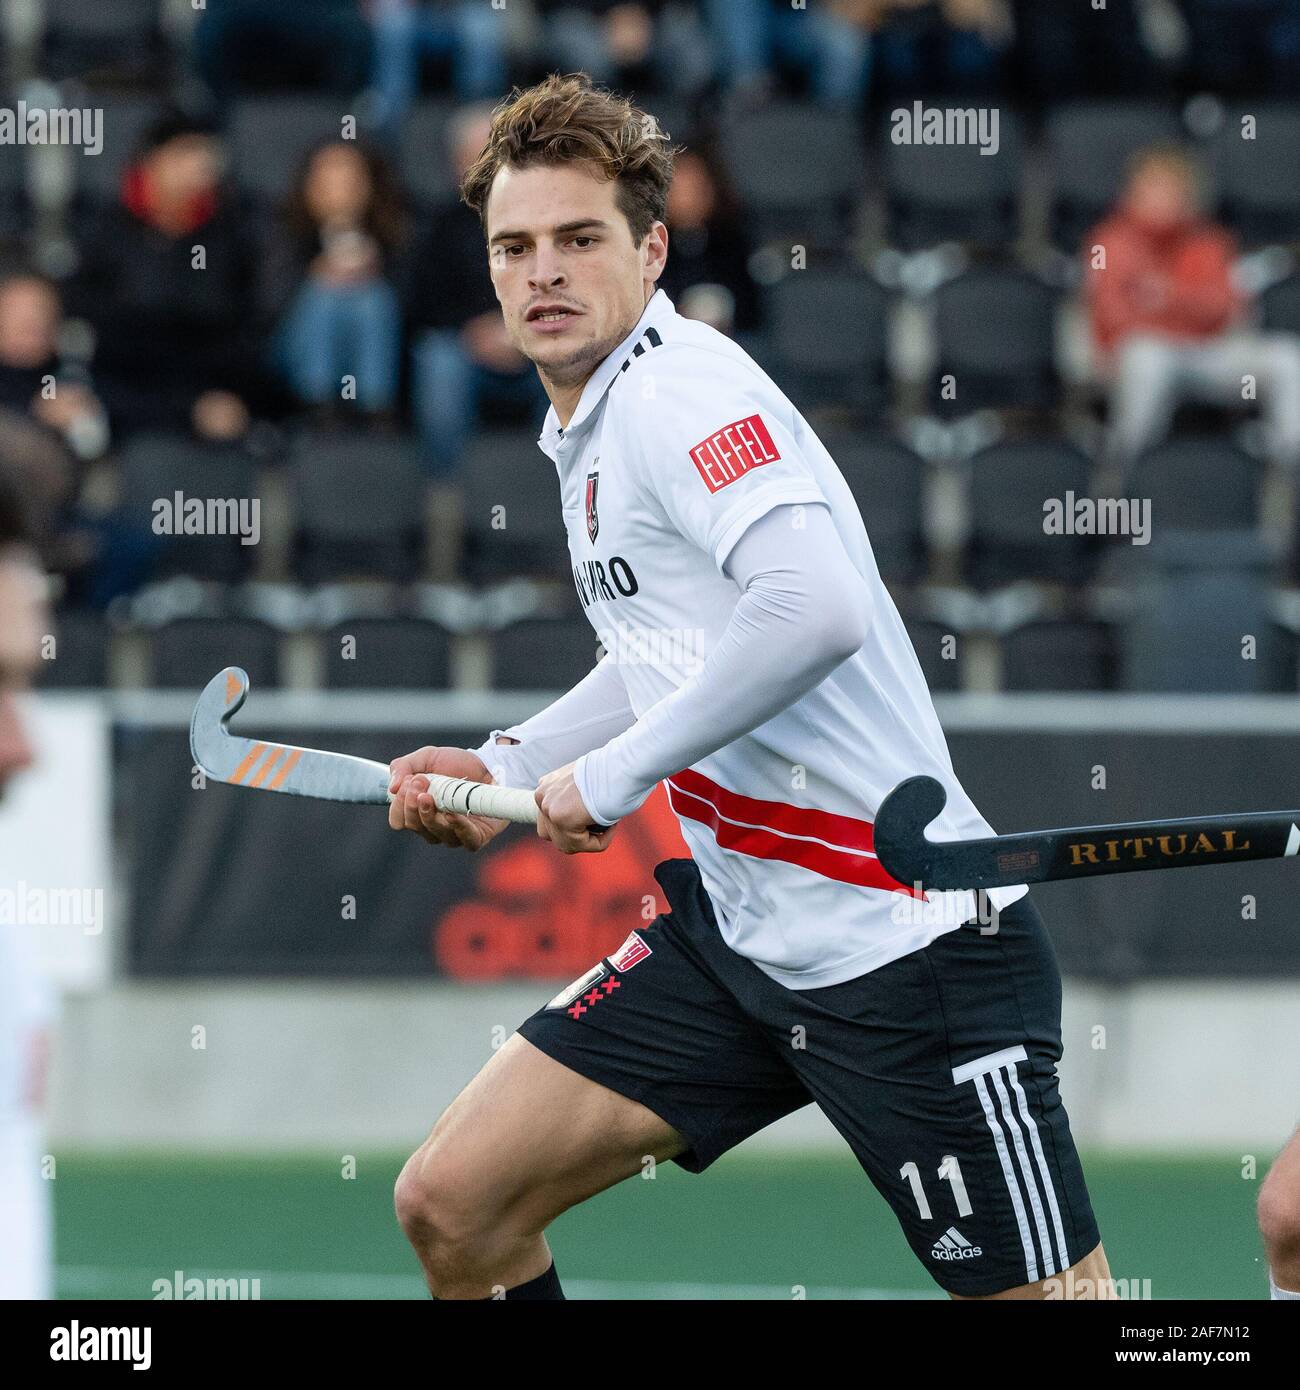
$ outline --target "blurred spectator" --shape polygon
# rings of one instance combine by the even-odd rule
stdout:
[[[36,964],[34,931],[7,912],[0,920],[0,1231],[0,1300],[53,1298],[51,1183],[42,1177],[43,1119],[50,1047],[59,1009],[56,994]],[[20,701],[41,666],[42,640],[49,627],[44,580],[31,546],[31,535],[18,490],[0,469],[0,800],[11,782],[34,763],[35,751]],[[5,859],[0,867],[6,881],[24,870],[20,861]]]
[[[581,70],[598,83],[639,94],[662,92],[692,98],[706,86],[712,74],[712,58],[696,5],[667,0],[534,0],[546,26],[545,50],[548,64],[561,70]]]
[[[1007,0],[870,0],[856,7],[865,12],[874,10],[876,31],[872,73],[887,100],[995,91],[1001,81],[1003,56],[1014,34]]]
[[[306,155],[266,258],[264,304],[277,324],[272,345],[277,368],[301,403],[328,407],[353,398],[361,411],[371,414],[392,411],[397,394],[402,326],[399,300],[392,281],[403,244],[405,220],[398,188],[385,158],[366,145],[342,140],[322,142]],[[355,378],[354,391],[346,392],[344,377]]]
[[[194,32],[195,67],[221,103],[248,89],[323,88],[347,95],[363,89],[370,67],[370,33],[356,0],[208,0]]]
[[[1300,6],[1293,0],[1180,0],[1188,31],[1189,74],[1194,84],[1224,95],[1294,98],[1300,86]]]
[[[813,98],[827,109],[857,109],[866,90],[871,44],[869,28],[878,6],[870,0],[834,0],[826,7],[793,8],[787,0],[704,0],[705,12],[718,55],[719,74],[728,92],[745,101],[762,100],[773,88],[773,67],[780,65],[796,69],[806,76]]]
[[[29,414],[59,435],[80,459],[92,459],[103,453],[108,443],[107,417],[84,370],[62,363],[57,348],[63,309],[58,288],[43,275],[21,271],[0,279],[0,408]]]
[[[1148,42],[1142,14],[1147,0],[1109,0],[1101,10],[1084,0],[1012,0],[1016,56],[1022,82],[1035,101],[1048,104],[1112,94],[1137,94],[1157,84],[1158,68]]]
[[[191,429],[202,438],[230,440],[243,435],[249,423],[250,405],[266,387],[254,364],[255,255],[235,206],[220,186],[222,149],[208,126],[179,114],[162,116],[145,135],[139,155],[124,173],[120,202],[107,210],[85,246],[82,268],[69,297],[96,330],[95,374],[115,429],[126,434],[139,429]]]
[[[30,531],[44,562],[54,570],[76,566],[86,560],[85,537],[71,533],[69,512],[78,482],[77,462],[58,434],[26,414],[0,407],[0,468],[20,491]]]
[[[1256,381],[1270,452],[1275,461],[1293,467],[1300,459],[1300,341],[1288,334],[1255,332],[1243,324],[1243,299],[1233,282],[1234,241],[1229,233],[1200,213],[1199,172],[1189,156],[1179,148],[1158,146],[1140,152],[1135,158],[1119,207],[1084,239],[1086,294],[1099,369],[1111,390],[1111,446],[1115,457],[1124,464],[1167,433],[1179,400],[1196,399],[1225,404],[1242,402],[1244,379]]]
[[[686,140],[686,149],[676,156],[668,200],[669,253],[665,269],[657,284],[674,302],[679,313],[704,320],[725,334],[743,337],[759,330],[759,294],[747,268],[752,248],[741,211],[709,142]]]
[[[469,435],[484,404],[494,404],[527,413],[539,429],[549,402],[535,368],[510,342],[491,281],[482,227],[476,214],[457,199],[437,211],[414,249],[409,268],[407,306],[413,334],[413,386],[415,415],[431,473],[451,475],[459,466]],[[490,124],[490,107],[482,105],[459,110],[449,129],[450,159],[458,183],[486,146]]]
[[[507,16],[503,10],[481,0],[373,0],[368,10],[374,33],[374,63],[372,81],[376,97],[375,124],[392,134],[396,132],[419,88],[421,62],[426,57],[450,59],[453,92],[460,101],[473,101],[501,95],[507,83],[506,28]]]

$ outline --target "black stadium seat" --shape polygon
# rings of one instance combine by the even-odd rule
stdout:
[[[158,64],[165,54],[160,21],[162,0],[111,0],[107,3],[89,3],[85,0],[42,0],[44,25],[42,71],[50,78],[84,78],[93,73],[135,78],[156,77]]]
[[[1114,688],[1117,668],[1116,634],[1111,624],[1091,619],[1062,619],[1030,622],[1015,628],[1004,636],[1001,643],[1002,689],[1009,691],[1101,691]]]
[[[932,407],[949,418],[988,408],[1049,408],[1056,400],[1058,380],[1055,364],[1055,315],[1058,293],[1036,277],[1019,269],[990,267],[970,270],[942,284],[934,294],[937,369],[931,384]],[[944,399],[942,379],[949,374],[955,379],[955,399]]]
[[[514,623],[491,634],[494,688],[513,690],[567,690],[587,675],[597,662],[599,646],[595,632],[585,616],[559,619],[534,618]]]
[[[339,622],[325,635],[327,688],[388,688],[445,690],[450,685],[452,637],[446,629],[425,619],[397,617],[391,618],[362,617]],[[350,655],[345,655],[346,638],[351,638]]]
[[[864,413],[874,414],[883,406],[887,390],[887,337],[889,297],[878,282],[861,270],[849,269],[793,271],[765,292],[765,313],[771,350],[772,369],[782,389],[802,410],[825,404],[849,405]]]
[[[967,579],[979,589],[1030,579],[1080,585],[1087,580],[1099,545],[1092,536],[1046,531],[1044,503],[1054,500],[1073,514],[1069,494],[1079,499],[1091,496],[1091,466],[1087,457],[1072,445],[1054,440],[1005,442],[990,446],[972,456],[970,468],[970,507],[971,525],[966,562]]]
[[[2,144],[0,148],[0,241],[18,240],[25,234],[29,224],[31,209],[27,178],[26,149],[14,144]],[[85,158],[87,163],[93,163],[94,156]]]
[[[940,623],[921,619],[905,619],[905,625],[930,690],[936,692],[951,692],[961,689],[962,637]],[[955,638],[955,644],[951,646],[952,656],[946,654],[949,638]]]
[[[1253,527],[1258,522],[1261,469],[1259,462],[1225,439],[1207,436],[1172,439],[1149,450],[1136,460],[1124,490],[1130,496],[1150,499],[1152,522],[1154,529],[1215,530],[1227,527]]]
[[[856,500],[882,577],[888,581],[909,582],[922,578],[927,568],[922,523],[925,462],[905,444],[888,436],[822,431],[818,435],[837,464]]]
[[[342,96],[291,95],[248,97],[236,102],[229,122],[228,137],[235,179],[243,192],[263,207],[277,205],[288,197],[302,161],[308,150],[321,141],[342,139],[342,119],[355,113],[355,103]]]
[[[402,582],[417,579],[421,563],[424,520],[425,476],[414,446],[409,439],[347,431],[304,435],[293,445],[291,467],[295,507],[294,567],[299,577],[310,584],[352,577],[381,578]]]
[[[1270,286],[1260,295],[1260,306],[1262,314],[1262,325],[1265,330],[1286,332],[1300,336],[1300,274],[1293,274]]]
[[[433,100],[419,103],[407,115],[401,135],[400,160],[401,174],[406,187],[417,201],[427,207],[432,207],[456,195],[456,180],[448,161],[447,141],[448,125],[455,108],[446,102]]]
[[[106,91],[95,95],[95,103],[102,108],[103,147],[98,155],[90,156],[74,150],[71,165],[73,184],[72,213],[74,228],[79,235],[89,234],[98,212],[120,199],[123,172],[134,156],[147,129],[164,111],[163,103],[153,96]]]
[[[749,225],[759,240],[781,235],[805,245],[838,243],[847,231],[852,207],[863,187],[866,153],[855,121],[850,117],[831,114],[811,105],[778,100],[757,110],[745,111],[723,124],[719,148],[730,179],[745,208]]]
[[[977,144],[943,143],[939,144],[895,143],[892,120],[886,122],[881,133],[891,244],[908,253],[951,241],[980,246],[1003,246],[1016,240],[1024,137],[1018,120],[1011,110],[1000,108],[996,152],[986,155]],[[926,104],[926,110],[947,111],[948,106]]]
[[[150,646],[153,685],[158,688],[200,690],[215,672],[230,664],[240,665],[247,673],[255,690],[279,686],[278,635],[270,626],[252,619],[192,617],[169,622],[152,631]]]
[[[154,531],[159,502],[170,504],[169,516],[176,521],[175,494],[182,494],[181,520],[185,519],[184,503],[196,500],[204,502],[205,524],[210,519],[227,528],[224,532],[215,529],[199,533],[162,533],[154,569],[156,575],[182,574],[233,583],[252,572],[260,536],[261,514],[254,465],[249,455],[239,447],[198,441],[180,434],[150,433],[133,436],[120,455],[121,484],[118,517],[132,531]],[[257,525],[257,541],[244,545],[238,526]],[[207,503],[234,502],[235,508],[209,510]]]
[[[529,431],[492,430],[479,433],[469,445],[461,474],[464,533],[464,569],[471,582],[488,582],[516,575],[562,578],[569,574],[570,562],[560,504],[558,480],[555,465],[537,446],[535,434]]]
[[[1295,171],[1300,165],[1300,109],[1291,103],[1258,103],[1227,111],[1223,125],[1208,150],[1210,170],[1220,212],[1247,247],[1270,243],[1292,244],[1300,239],[1300,191],[1296,187]]]
[[[1269,597],[1274,559],[1269,546],[1250,530],[1226,530],[1162,531],[1153,545],[1150,572],[1137,594],[1134,615],[1124,630],[1122,687],[1128,690],[1233,693],[1287,692],[1294,688],[1294,641],[1273,622]],[[1246,638],[1254,638],[1253,655],[1247,655]]]
[[[38,682],[44,688],[102,688],[108,684],[108,659],[110,632],[103,614],[92,610],[62,609],[55,613],[53,632],[55,642],[53,659],[43,659],[38,670]]]

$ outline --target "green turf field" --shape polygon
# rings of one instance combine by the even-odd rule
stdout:
[[[181,1270],[187,1277],[259,1277],[261,1298],[423,1298],[417,1266],[393,1220],[390,1191],[405,1155],[361,1155],[355,1179],[343,1180],[338,1159],[306,1156],[257,1158],[151,1154],[123,1157],[72,1153],[59,1157],[55,1187],[59,1295],[66,1297],[151,1298],[153,1281]],[[653,1180],[634,1178],[561,1218],[550,1234],[568,1296],[604,1298],[790,1298],[800,1285],[809,1297],[941,1297],[902,1240],[889,1211],[852,1161],[834,1156],[740,1155],[726,1157],[705,1174],[693,1177],[666,1163]],[[1258,1183],[1241,1179],[1238,1157],[1135,1159],[1085,1156],[1085,1165],[1114,1277],[1150,1281],[1152,1297],[1266,1298],[1267,1282],[1252,1216]]]

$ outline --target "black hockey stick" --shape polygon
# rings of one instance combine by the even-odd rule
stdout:
[[[942,811],[948,797],[940,782],[927,776],[915,776],[897,785],[882,802],[874,823],[874,849],[882,865],[900,883],[936,889],[978,889],[1118,873],[1200,866],[1294,856],[1300,853],[1300,810],[1259,812],[1032,831],[967,841],[931,842],[924,830]]]

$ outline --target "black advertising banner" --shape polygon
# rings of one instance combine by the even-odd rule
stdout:
[[[605,854],[563,856],[525,827],[511,827],[479,854],[444,849],[389,830],[383,808],[272,795],[216,784],[192,790],[185,734],[137,728],[118,733],[118,823],[128,887],[129,969],[136,976],[448,977],[476,981],[574,978],[666,906],[651,870],[658,861],[687,853],[661,790],[621,826]],[[996,731],[950,734],[954,765],[973,799],[998,831],[1288,806],[1300,796],[1300,751],[1286,734],[1214,735]],[[1148,976],[1273,976],[1300,973],[1300,863],[1272,861],[1039,885],[1032,890],[1070,975],[1117,981]],[[328,747],[381,761],[428,742],[460,743],[455,731],[329,732]],[[320,732],[276,728],[282,742],[320,743]]]
[[[389,830],[384,808],[270,794],[219,784],[191,788],[187,736],[179,732],[132,729],[118,735],[119,833],[126,837],[131,973],[138,976],[448,976],[468,980],[573,978],[668,906],[651,871],[658,861],[687,854],[661,789],[633,816],[622,821],[610,849],[599,855],[563,856],[528,827],[510,826],[485,849],[474,854],[427,844],[413,835]],[[454,732],[425,729],[358,733],[330,730],[330,749],[383,762],[426,743],[460,743]],[[321,732],[276,728],[277,741],[320,745]]]

